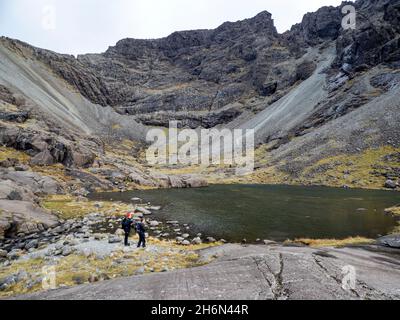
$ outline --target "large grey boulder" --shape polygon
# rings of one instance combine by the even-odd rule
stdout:
[[[385,183],[384,187],[390,189],[396,189],[397,187],[397,183],[391,180],[387,180]]]
[[[57,194],[62,192],[62,188],[60,184],[53,179],[49,177],[41,175],[37,173],[26,171],[8,171],[6,170],[2,172],[2,178],[5,180],[9,180],[13,182],[19,186],[21,186],[30,190],[36,194]]]
[[[31,165],[46,166],[51,165],[55,163],[55,160],[50,152],[51,151],[45,150],[39,153],[34,157],[31,160]]]
[[[67,149],[68,151],[66,159],[64,161],[65,164],[69,166],[78,167],[87,167],[93,164],[94,161],[96,157],[94,153],[92,151],[85,147],[80,145],[75,145],[73,146],[68,146]]]
[[[187,176],[183,176],[182,179],[184,183],[187,188],[199,188],[208,186],[208,182],[203,178],[199,176],[195,175],[189,175]]]
[[[0,180],[0,199],[7,200],[15,200],[32,201],[36,199],[36,197],[31,190],[28,189],[21,186],[10,180]]]
[[[195,188],[204,187],[208,186],[208,185],[207,181],[203,178],[197,175],[170,175],[172,176],[168,176],[169,187],[172,188]]]
[[[4,237],[6,233],[18,234],[19,233],[29,234],[38,232],[48,228],[54,227],[59,224],[57,217],[34,204],[26,201],[22,201],[0,200],[0,238]]]
[[[177,176],[170,176],[169,179],[169,186],[172,188],[184,188],[186,186],[184,182],[181,177]]]
[[[378,244],[385,246],[389,246],[388,247],[400,249],[400,234],[393,234],[395,235],[390,235],[380,238],[377,240]]]

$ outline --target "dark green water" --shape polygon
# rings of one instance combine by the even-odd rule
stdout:
[[[245,238],[249,241],[254,241],[258,239],[268,239],[278,241],[302,237],[313,238],[342,238],[359,235],[374,238],[392,231],[396,224],[394,219],[384,214],[384,209],[394,205],[400,203],[400,193],[393,192],[366,190],[350,190],[320,187],[277,186],[259,185],[224,185],[198,189],[182,189],[139,191],[135,191],[123,193],[107,193],[90,195],[93,200],[110,200],[130,202],[133,197],[139,197],[146,202],[150,202],[154,205],[160,205],[164,208],[159,212],[155,212],[154,218],[162,221],[173,220],[192,225],[192,231],[219,238],[223,238],[229,241],[239,241]]]

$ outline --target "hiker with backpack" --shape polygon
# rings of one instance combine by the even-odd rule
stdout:
[[[142,216],[138,222],[136,222],[135,228],[137,233],[139,237],[139,241],[137,247],[139,248],[142,246],[144,249],[146,246],[146,236],[145,232],[146,232],[145,228],[144,219]]]
[[[122,229],[124,230],[125,234],[124,245],[126,246],[130,246],[129,239],[130,234],[133,223],[134,223],[132,219],[133,216],[132,213],[127,213],[126,217],[122,220]]]

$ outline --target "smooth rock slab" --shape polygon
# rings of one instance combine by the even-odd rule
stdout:
[[[400,272],[396,255],[372,251],[368,248],[318,249],[285,247],[249,246],[245,248],[239,245],[229,244],[201,251],[205,260],[217,256],[216,260],[205,266],[162,273],[143,275],[117,279],[99,283],[49,291],[18,297],[20,299],[44,300],[48,299],[63,300],[172,300],[223,300],[227,299],[238,300],[270,300],[291,299],[295,300],[308,299],[322,300],[329,299],[337,300],[348,299],[400,299]],[[355,290],[346,290],[342,288],[343,270],[347,265],[355,268],[357,277]]]

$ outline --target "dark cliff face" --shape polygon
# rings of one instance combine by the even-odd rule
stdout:
[[[228,22],[213,30],[201,30],[176,32],[166,38],[151,40],[125,39],[118,42],[115,47],[110,47],[103,55],[85,55],[78,58],[79,63],[86,66],[102,80],[103,93],[111,93],[94,100],[102,105],[106,100],[121,113],[136,114],[147,114],[159,111],[166,113],[156,123],[168,123],[168,119],[173,118],[173,113],[191,111],[214,112],[235,102],[255,96],[274,93],[265,82],[274,63],[290,59],[291,53],[281,46],[278,33],[268,12],[262,12],[254,18],[236,22]],[[193,114],[188,118],[197,118],[190,126],[196,126],[200,123],[208,127],[211,123],[202,123],[201,119],[210,117]],[[222,110],[217,117],[221,121],[232,120],[231,111],[225,116]],[[236,109],[233,115],[242,113]],[[88,97],[86,90],[80,92]]]
[[[102,54],[83,55],[75,58],[35,49],[36,57],[46,63],[60,76],[66,80],[88,99],[103,106],[112,105],[119,113],[135,115],[148,124],[167,125],[169,120],[176,119],[183,120],[188,127],[195,127],[202,125],[208,127],[231,121],[233,115],[238,116],[245,110],[256,112],[266,107],[283,95],[295,85],[309,77],[315,69],[315,62],[301,57],[311,49],[317,49],[332,44],[336,45],[337,56],[332,66],[332,70],[339,70],[351,76],[384,62],[396,68],[400,60],[399,20],[400,14],[400,0],[359,0],[354,4],[357,10],[357,28],[353,30],[343,30],[341,24],[343,16],[341,7],[352,2],[345,2],[339,7],[324,7],[313,13],[306,14],[301,22],[284,34],[278,34],[270,13],[265,11],[250,19],[236,22],[226,22],[216,29],[176,32],[165,38],[149,40],[126,39],[122,40]],[[210,122],[210,115],[217,121]]]
[[[376,0],[374,1],[357,1],[355,5],[358,13],[356,30],[348,30],[341,33],[336,42],[337,48],[337,58],[335,65],[342,68],[349,73],[365,70],[381,63],[387,63],[395,67],[399,67],[400,55],[399,25],[400,13],[400,1],[396,0]]]

